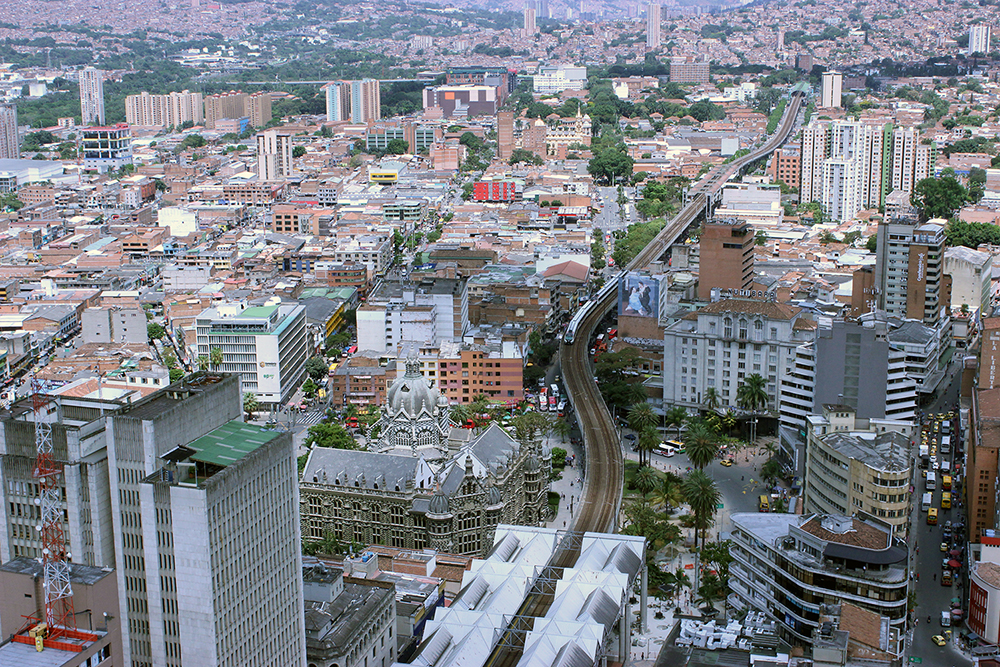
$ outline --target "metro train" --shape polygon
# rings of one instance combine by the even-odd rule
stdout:
[[[592,311],[595,306],[601,303],[612,293],[616,293],[619,282],[625,274],[625,272],[621,272],[603,286],[596,296],[587,301],[583,306],[578,309],[571,319],[563,336],[563,343],[568,345],[573,343],[580,324]]]

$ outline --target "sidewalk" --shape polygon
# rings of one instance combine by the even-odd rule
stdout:
[[[567,450],[567,460],[575,454],[576,460],[572,466],[568,463],[562,471],[560,478],[551,482],[550,491],[560,494],[559,509],[554,519],[546,522],[545,526],[549,528],[568,529],[572,526],[572,520],[578,513],[578,505],[582,493],[581,464],[583,459],[580,447],[571,444],[568,438],[564,443],[559,437],[549,434],[545,436],[546,444],[549,448],[558,447]]]

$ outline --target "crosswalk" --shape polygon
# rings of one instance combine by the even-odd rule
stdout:
[[[296,421],[298,425],[313,425],[318,423],[325,417],[325,412],[321,410],[315,410],[303,415],[299,415]]]

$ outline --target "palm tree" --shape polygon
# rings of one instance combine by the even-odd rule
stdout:
[[[629,408],[627,418],[629,426],[636,432],[640,432],[647,427],[655,427],[660,419],[653,410],[652,405],[645,401],[634,404]]]
[[[745,378],[742,385],[737,389],[737,398],[741,406],[747,409],[755,411],[766,407],[769,401],[769,397],[766,390],[766,381],[759,373],[754,373]]]
[[[660,436],[653,427],[648,426],[639,432],[637,444],[640,460],[640,465],[644,465],[644,459],[647,463],[651,452],[656,450],[660,441]]]
[[[675,600],[684,587],[691,588],[691,581],[683,567],[678,567],[673,576],[676,585],[675,592]]]
[[[706,410],[713,411],[721,405],[721,398],[715,387],[710,387],[706,389],[704,396],[704,405]]]
[[[688,430],[685,437],[688,458],[697,469],[702,470],[716,457],[719,449],[719,442],[711,431],[701,423],[697,423]]]
[[[787,512],[787,502],[783,497],[779,497],[775,499],[771,506],[774,513],[783,513]]]
[[[782,469],[780,464],[775,459],[771,458],[762,465],[760,471],[761,480],[770,488],[776,480],[780,477]]]
[[[211,348],[209,356],[210,364],[213,370],[217,371],[223,362],[223,354],[222,349],[216,346]]]
[[[197,365],[200,371],[204,371],[207,370],[210,364],[210,360],[208,356],[204,355],[199,355],[197,358]]]
[[[701,470],[695,470],[687,475],[682,486],[685,497],[694,515],[696,530],[700,528],[702,532],[702,546],[707,538],[707,530],[713,523],[715,511],[720,500],[721,494],[714,481]]]
[[[652,499],[655,506],[663,507],[665,514],[669,516],[673,508],[678,505],[683,501],[683,495],[681,489],[681,477],[669,472],[660,478],[657,488],[653,490]]]
[[[564,443],[571,430],[569,425],[564,418],[557,418],[552,424],[552,432],[560,437],[560,441]]]
[[[450,416],[452,421],[461,426],[464,426],[470,417],[471,412],[469,406],[461,404],[458,404],[451,407],[450,412]]]
[[[655,489],[657,484],[657,475],[655,470],[648,466],[643,466],[636,471],[633,481],[635,488],[639,491],[642,496],[642,502],[646,503],[646,495]]]
[[[685,422],[688,416],[686,409],[678,406],[675,406],[665,413],[664,418],[665,425],[668,429],[671,426],[677,426],[677,437],[680,438],[680,428]]]

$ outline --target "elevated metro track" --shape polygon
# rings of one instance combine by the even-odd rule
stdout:
[[[563,536],[553,556],[533,583],[516,614],[512,617],[485,663],[486,667],[513,667],[521,662],[526,634],[534,627],[534,619],[545,616],[553,602],[556,581],[562,578],[562,569],[572,567],[579,557],[583,534],[587,532],[616,532],[623,487],[624,463],[620,443],[609,411],[592,377],[588,352],[590,335],[617,301],[617,289],[605,288],[582,308],[569,327],[576,327],[575,344],[563,344],[560,350],[564,383],[577,414],[585,449],[585,483],[573,525]],[[712,203],[712,199],[732,176],[748,165],[769,154],[783,143],[793,128],[804,94],[795,91],[778,131],[761,146],[746,156],[718,168],[697,184],[686,205],[637,256],[625,271],[638,269],[660,257]]]

